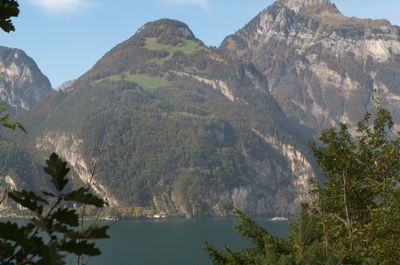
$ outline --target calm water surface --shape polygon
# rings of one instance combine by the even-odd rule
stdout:
[[[241,248],[249,246],[249,241],[241,237],[231,228],[239,223],[239,219],[197,219],[193,220],[175,219],[168,219],[159,221],[147,220],[124,220],[112,225],[109,235],[112,237],[108,240],[98,242],[102,252],[102,256],[90,260],[89,265],[193,265],[197,264],[204,265],[210,265],[207,255],[202,249],[202,244],[206,240],[215,245],[220,246],[228,245],[235,248]],[[266,219],[256,219],[257,223],[265,227],[272,233],[277,236],[285,236],[287,233],[287,222],[271,222]]]

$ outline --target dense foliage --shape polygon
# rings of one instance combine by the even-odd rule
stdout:
[[[400,232],[400,209],[399,205],[400,195],[400,139],[393,136],[391,116],[387,110],[378,107],[374,123],[370,124],[371,115],[367,114],[358,124],[356,136],[352,137],[347,124],[342,124],[339,130],[331,129],[322,131],[319,144],[315,143],[311,144],[311,149],[316,157],[319,166],[325,178],[325,183],[318,183],[314,180],[312,194],[313,199],[310,205],[304,205],[300,217],[290,224],[290,236],[285,239],[278,239],[273,237],[265,230],[257,225],[247,216],[241,214],[242,223],[238,228],[243,235],[253,240],[253,248],[237,251],[227,248],[220,252],[213,246],[206,244],[207,249],[214,264],[350,264],[398,264],[400,257],[400,242],[398,237]]]
[[[9,265],[39,264],[48,265],[66,264],[64,259],[65,253],[70,253],[79,257],[84,255],[91,256],[95,256],[101,253],[94,243],[94,240],[108,238],[107,232],[108,226],[104,226],[92,225],[88,227],[84,227],[79,221],[78,211],[71,206],[86,205],[92,205],[96,207],[104,207],[105,203],[102,199],[92,194],[87,187],[68,191],[67,185],[69,181],[67,177],[69,170],[66,163],[61,160],[54,152],[47,161],[47,166],[45,170],[49,177],[53,187],[52,190],[43,191],[39,194],[26,190],[9,192],[7,196],[21,207],[29,210],[32,217],[30,221],[25,224],[20,225],[12,222],[0,222],[0,264]]]

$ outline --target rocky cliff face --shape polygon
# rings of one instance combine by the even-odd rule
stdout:
[[[47,181],[40,172],[41,166],[33,162],[32,158],[23,147],[10,141],[0,139],[0,202],[6,193],[12,190],[32,189],[37,190],[41,190],[47,185]],[[0,216],[11,215],[16,214],[16,210],[22,210],[8,198],[4,197],[5,200],[0,205]]]
[[[13,206],[7,199],[6,194],[9,191],[16,190],[17,188],[17,186],[12,177],[8,175],[1,177],[0,180],[0,201],[2,202],[0,205],[0,213],[5,210]]]
[[[275,149],[284,157],[288,160],[289,166],[290,171],[285,174],[292,174],[295,178],[291,181],[294,189],[294,193],[296,202],[299,203],[308,201],[310,198],[309,194],[310,188],[310,180],[315,179],[315,174],[312,166],[304,154],[293,146],[289,144],[285,144],[281,142],[275,138],[269,135],[264,135],[256,130],[252,129],[257,135],[263,139]]]
[[[11,112],[15,112],[21,110],[29,110],[50,93],[52,89],[48,78],[43,75],[37,66],[35,62],[22,51],[17,49],[13,49],[4,47],[0,47],[0,100],[8,106]]]
[[[83,183],[85,185],[89,186],[105,200],[111,207],[115,207],[119,205],[119,203],[108,190],[105,186],[101,184],[95,176],[98,172],[93,171],[95,157],[88,163],[82,153],[83,140],[80,139],[72,134],[53,132],[49,132],[40,138],[36,139],[36,150],[48,153],[56,152],[60,156],[64,158],[72,168]]]
[[[241,30],[225,39],[219,50],[226,56],[253,62],[269,81],[269,90],[288,116],[299,122],[317,130],[323,127],[337,125],[339,121],[355,123],[365,111],[372,109],[375,95],[394,113],[396,123],[400,121],[398,105],[399,96],[400,42],[400,28],[392,25],[387,21],[351,18],[344,17],[329,0],[279,0],[262,12]]]

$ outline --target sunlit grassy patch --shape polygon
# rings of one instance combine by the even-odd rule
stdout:
[[[126,81],[138,84],[139,85],[144,88],[149,89],[154,89],[167,86],[171,83],[164,77],[155,77],[142,74],[137,74],[133,75],[124,73],[123,74],[115,75],[111,76],[95,81],[95,83],[98,83],[106,80],[118,82],[119,81]]]
[[[177,46],[167,45],[159,43],[158,42],[157,38],[147,38],[146,40],[146,44],[145,46],[147,49],[160,51],[164,50],[168,52],[168,56],[167,56],[163,58],[153,59],[152,62],[154,62],[158,64],[161,64],[168,60],[172,58],[173,54],[178,51],[182,52],[186,55],[188,55],[192,53],[198,49],[200,45],[196,42],[192,40],[189,40],[181,38],[179,39],[183,42],[182,44]]]

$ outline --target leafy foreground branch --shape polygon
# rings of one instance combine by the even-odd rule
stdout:
[[[52,191],[42,191],[42,195],[29,191],[13,191],[8,193],[8,197],[20,206],[25,208],[30,211],[33,218],[26,225],[20,225],[10,222],[0,222],[0,264],[15,265],[33,264],[48,265],[60,265],[65,264],[65,255],[68,253],[78,256],[96,256],[101,254],[100,250],[95,246],[94,240],[108,238],[107,232],[108,226],[102,226],[92,225],[86,228],[80,226],[78,213],[72,208],[73,204],[80,205],[91,205],[100,208],[105,206],[105,202],[100,198],[92,194],[88,188],[83,188],[67,192],[67,186],[68,182],[67,175],[70,170],[65,162],[63,162],[54,152],[46,162],[45,172],[49,175],[52,184],[54,188]]]
[[[27,133],[26,129],[24,128],[20,122],[16,122],[10,121],[10,114],[6,112],[6,108],[4,104],[0,103],[0,126],[1,126],[7,129],[11,129],[13,130],[20,129],[22,132]]]
[[[284,239],[275,238],[245,215],[239,212],[242,222],[237,228],[242,235],[252,240],[252,247],[240,250],[233,250],[227,247],[220,251],[206,242],[205,247],[215,265],[270,265],[347,264],[351,265],[400,264],[400,142],[398,137],[393,137],[393,123],[389,112],[378,106],[375,120],[371,123],[371,115],[367,113],[359,123],[354,137],[350,134],[348,125],[342,123],[339,130],[331,129],[321,131],[320,144],[312,143],[310,147],[325,178],[324,185],[312,180],[312,201],[307,205],[303,205],[300,216],[289,224],[290,236]]]
[[[6,32],[10,32],[15,30],[15,28],[12,22],[12,17],[16,17],[18,16],[20,11],[18,2],[14,0],[0,0],[0,29]]]

